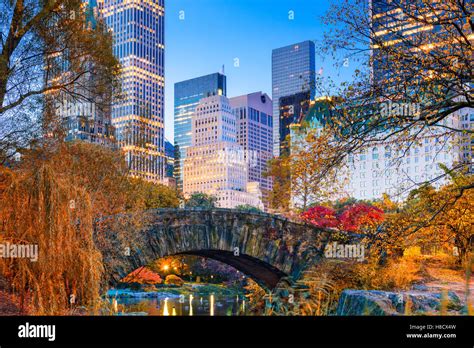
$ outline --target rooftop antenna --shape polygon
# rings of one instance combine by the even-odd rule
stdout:
[[[225,66],[223,63],[222,67],[222,71],[221,69],[222,72],[222,75],[225,75]]]

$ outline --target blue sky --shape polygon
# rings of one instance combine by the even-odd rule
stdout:
[[[328,0],[166,0],[165,15],[165,99],[165,136],[173,143],[173,130],[174,84],[180,81],[219,71],[224,64],[229,97],[259,91],[265,92],[271,96],[271,55],[272,49],[306,40],[321,41],[325,29],[322,25],[320,19],[328,8]],[[324,67],[324,74],[337,74],[332,67],[333,63],[327,59],[323,61],[317,55],[316,60],[316,70]],[[234,67],[234,58],[239,58],[240,67]],[[294,11],[294,20],[289,20],[289,11]],[[184,12],[184,20],[179,18]]]

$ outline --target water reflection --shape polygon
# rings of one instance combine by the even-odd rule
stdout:
[[[227,296],[220,294],[211,294],[204,296],[200,296],[198,302],[194,301],[196,296],[190,295],[188,301],[183,300],[179,295],[173,295],[165,297],[148,297],[136,298],[120,297],[115,300],[121,305],[125,306],[125,312],[136,312],[145,313],[149,315],[162,316],[216,316],[225,316],[248,315],[245,300],[241,300],[233,295]]]
[[[190,295],[189,298],[189,316],[193,316],[193,306],[192,302],[193,298],[193,295]]]
[[[168,298],[166,298],[164,299],[163,312],[163,316],[169,316],[168,302]]]
[[[214,316],[214,308],[215,310],[214,305],[215,307],[214,300],[214,294],[211,294],[210,297],[210,316]]]

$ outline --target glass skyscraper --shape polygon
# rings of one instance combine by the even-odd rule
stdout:
[[[296,94],[301,92],[310,91],[310,98],[314,98],[315,92],[315,44],[311,41],[306,41],[302,42],[272,50],[272,89],[273,111],[273,156],[279,156],[280,152],[280,125],[279,104],[280,98]]]
[[[180,191],[183,187],[183,166],[187,148],[192,145],[192,116],[201,99],[211,96],[220,95],[226,96],[226,76],[218,72],[208,75],[180,82],[175,84],[174,99],[174,145],[179,147],[179,157],[175,162],[175,177],[177,181],[177,186]]]
[[[103,17],[113,36],[113,52],[123,66],[121,81],[123,97],[113,102],[112,119],[115,127],[119,144],[125,152],[131,175],[153,182],[162,182],[165,172],[164,120],[164,0],[145,1],[101,0],[99,6]]]

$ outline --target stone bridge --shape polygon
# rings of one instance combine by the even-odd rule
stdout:
[[[274,289],[280,281],[291,283],[301,277],[303,271],[322,257],[331,232],[303,224],[294,222],[279,216],[262,213],[255,213],[229,209],[207,209],[196,208],[192,209],[161,209],[149,211],[146,226],[140,232],[140,238],[130,251],[122,256],[114,256],[113,262],[107,263],[113,259],[105,256],[105,266],[111,276],[111,286],[130,272],[161,257],[184,254],[200,256],[220,261],[233,267],[250,277],[267,289]]]

